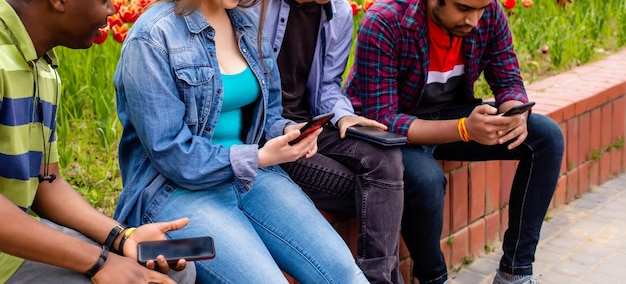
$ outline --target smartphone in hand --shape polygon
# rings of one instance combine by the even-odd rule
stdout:
[[[301,134],[295,139],[289,142],[290,146],[298,143],[298,142],[312,133],[316,130],[320,128],[334,117],[334,113],[330,112],[320,115],[316,116],[307,122],[300,130]]]
[[[138,262],[144,265],[150,260],[156,261],[157,255],[163,255],[169,264],[173,264],[177,263],[179,259],[184,259],[187,261],[214,259],[215,253],[213,239],[207,236],[205,237],[198,237],[181,239],[177,239],[153,241],[140,242],[137,247],[137,258]]]
[[[523,113],[531,109],[535,104],[535,102],[530,102],[523,104],[514,106],[504,113],[503,112],[502,116],[510,116]]]

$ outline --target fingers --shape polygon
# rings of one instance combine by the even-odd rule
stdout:
[[[169,271],[169,265],[163,255],[159,255],[158,257],[157,255],[157,265],[155,270],[162,273],[167,274]]]

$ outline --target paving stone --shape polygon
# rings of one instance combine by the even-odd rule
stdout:
[[[534,272],[540,274],[537,278],[541,284],[601,284],[626,283],[626,173],[614,179],[592,189],[590,193],[584,194],[581,198],[552,210],[548,214],[551,218],[544,223],[535,257]],[[496,251],[477,258],[473,263],[462,268],[457,273],[451,273],[451,284],[491,284],[499,260],[502,255],[501,244],[498,243]]]

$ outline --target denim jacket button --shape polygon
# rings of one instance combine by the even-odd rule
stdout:
[[[205,127],[205,130],[206,132],[210,132],[211,128],[209,127]]]
[[[143,217],[142,220],[143,223],[147,223],[148,221],[149,220],[145,217]]]
[[[167,186],[165,190],[168,192],[172,191],[171,190],[171,187],[169,186]]]
[[[217,92],[217,94],[221,94],[222,93],[222,89],[218,89]]]
[[[245,49],[244,47],[242,50],[243,53],[246,53],[247,51],[246,47]]]

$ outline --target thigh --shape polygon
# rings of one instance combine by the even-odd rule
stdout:
[[[260,170],[251,191],[241,194],[241,207],[256,229],[259,235],[278,263],[285,271],[303,283],[354,283],[355,279],[365,279],[362,273],[358,268],[350,251],[347,246],[331,225],[327,222],[304,193],[286,176],[277,172]]]
[[[285,283],[286,281],[279,268],[247,217],[238,206],[238,196],[234,187],[228,186],[200,191],[181,190],[172,196],[156,216],[160,222],[185,217],[190,218],[190,223],[181,230],[167,232],[168,237],[173,239],[202,236],[211,236],[214,240],[216,255],[215,259],[195,262],[198,280],[201,283],[261,283],[265,281],[269,283]]]

